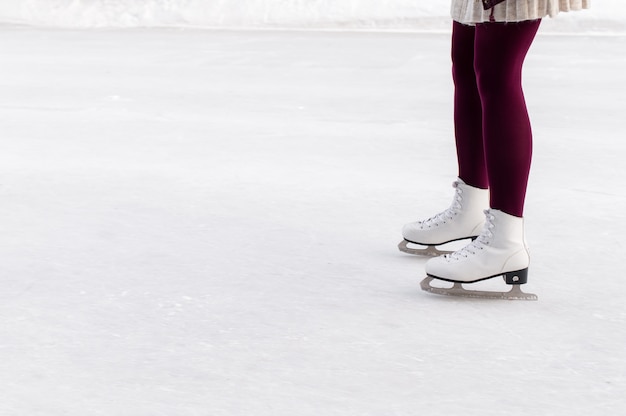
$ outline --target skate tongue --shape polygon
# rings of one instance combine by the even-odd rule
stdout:
[[[445,219],[452,219],[462,208],[461,202],[460,189],[457,189],[455,196],[451,205],[444,211],[422,222],[422,224],[430,225],[432,224],[437,225],[442,222],[445,222]],[[458,184],[456,182],[452,185],[456,188],[458,188]]]
[[[490,244],[491,239],[493,238],[493,234],[491,230],[494,228],[493,220],[494,218],[490,211],[491,210],[483,210],[486,216],[486,220],[481,233],[476,239],[466,246],[457,251],[454,252],[449,255],[448,254],[449,258],[456,260],[467,257],[470,255],[476,254],[477,251]]]
[[[424,221],[423,222],[422,224],[428,226],[433,225],[437,225],[440,223],[445,222],[445,218],[452,218],[453,214],[451,211],[452,207],[451,207],[446,210],[431,217]]]

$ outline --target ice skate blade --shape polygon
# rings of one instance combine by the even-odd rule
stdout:
[[[529,300],[534,301],[538,300],[537,295],[523,292],[521,289],[520,285],[511,285],[511,290],[507,292],[486,291],[478,290],[468,290],[463,287],[461,283],[455,282],[451,288],[447,288],[433,287],[430,283],[435,279],[429,276],[421,281],[420,285],[422,290],[441,295],[486,299],[519,300]]]
[[[413,255],[423,256],[436,257],[446,254],[452,253],[453,251],[444,250],[440,250],[435,247],[431,245],[424,248],[414,248],[408,247],[409,242],[406,240],[402,240],[398,245],[398,249],[402,252]]]

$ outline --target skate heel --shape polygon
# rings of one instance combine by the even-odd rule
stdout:
[[[506,284],[513,285],[519,285],[527,283],[528,273],[528,268],[526,268],[521,270],[509,272],[504,273],[504,279]]]

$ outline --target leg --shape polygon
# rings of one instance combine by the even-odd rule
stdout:
[[[455,133],[460,181],[454,181],[455,195],[452,205],[447,209],[425,220],[406,224],[402,232],[404,240],[399,245],[400,250],[411,254],[430,255],[437,255],[446,253],[433,247],[457,240],[475,238],[479,235],[484,223],[483,210],[488,207],[488,183],[483,148],[482,125],[482,109],[474,69],[474,57],[475,27],[453,22],[452,45],[453,78],[455,85],[454,108]],[[408,248],[407,243],[430,246],[426,249],[420,248]]]
[[[522,68],[524,60],[539,27],[540,20],[515,23],[487,23],[476,25],[475,56],[474,64],[482,106],[483,136],[490,191],[490,207],[515,216],[522,217],[532,153],[532,135],[530,122],[522,88]]]
[[[482,107],[474,69],[474,63],[475,27],[454,22],[452,37],[452,58],[453,66],[452,71],[455,88],[454,93],[454,116],[455,134],[459,172],[459,177],[467,184],[477,188],[485,189],[489,187],[483,147]]]

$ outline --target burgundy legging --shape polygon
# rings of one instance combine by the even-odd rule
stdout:
[[[522,88],[522,65],[540,24],[540,20],[515,23],[487,23],[469,26],[454,22],[452,40],[453,77],[455,86],[454,107],[455,134],[460,178],[469,185],[490,190],[490,207],[517,216],[522,217],[532,153],[532,132]]]

